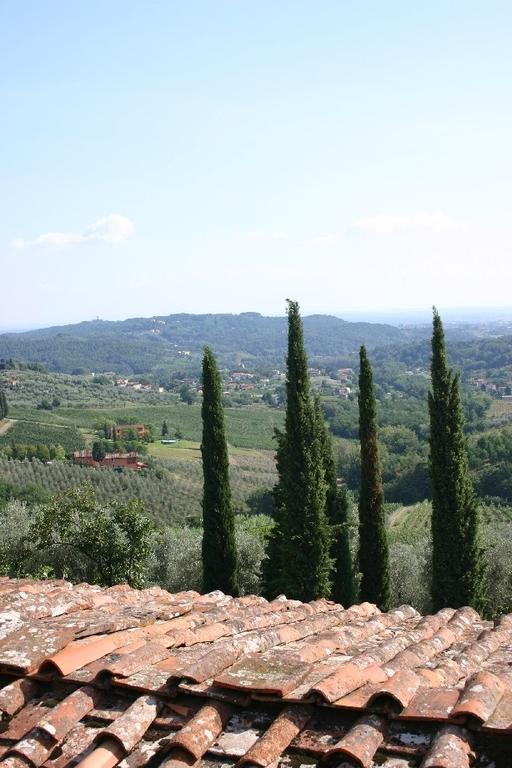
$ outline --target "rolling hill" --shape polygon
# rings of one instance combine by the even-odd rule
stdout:
[[[19,333],[0,334],[0,358],[42,363],[51,371],[70,373],[81,367],[99,372],[113,370],[118,372],[143,373],[184,358],[184,352],[191,359],[198,358],[205,344],[211,346],[223,365],[249,364],[257,360],[259,364],[282,365],[285,356],[288,320],[284,317],[267,317],[251,312],[237,315],[227,314],[176,314],[167,316],[111,321],[98,320]],[[360,322],[348,322],[336,317],[327,315],[312,315],[304,318],[305,341],[311,357],[330,357],[343,356],[356,351],[362,343],[370,349],[390,344],[401,344],[416,337],[417,332],[389,325]]]

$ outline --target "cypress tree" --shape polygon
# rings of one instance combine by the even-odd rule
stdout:
[[[361,573],[360,599],[374,603],[383,610],[388,610],[390,602],[389,560],[383,501],[383,492],[377,434],[376,405],[372,369],[364,346],[360,347],[359,402],[359,433],[361,449],[361,478],[359,504],[359,569]]]
[[[287,401],[284,432],[278,434],[277,462],[278,480],[274,495],[276,525],[269,544],[267,561],[264,571],[266,592],[270,597],[282,591],[289,597],[305,601],[328,596],[330,592],[330,534],[326,511],[326,487],[322,448],[314,405],[310,392],[302,325],[297,301],[288,301],[288,343],[286,391]]]
[[[239,592],[237,568],[237,557],[235,541],[235,528],[229,479],[229,464],[224,422],[221,381],[214,355],[209,348],[205,346],[203,360],[203,386],[202,419],[203,426],[201,450],[203,463],[204,486],[203,491],[203,530],[202,551],[203,573],[203,590],[207,592],[217,589],[236,597]]]
[[[95,441],[92,446],[92,456],[95,461],[100,462],[105,459],[106,453],[103,441]]]
[[[433,579],[432,593],[435,610],[448,606],[455,608],[468,604],[481,612],[484,600],[483,554],[479,538],[479,512],[476,498],[469,474],[464,428],[464,420],[460,394],[459,378],[448,366],[443,326],[439,313],[433,308],[433,323],[431,375],[431,391],[428,399],[430,419],[430,467],[432,490]]]
[[[331,557],[333,565],[331,598],[345,607],[353,605],[356,599],[356,594],[348,525],[349,501],[346,489],[338,486],[338,481],[335,461],[332,440],[321,411],[319,398],[315,398],[315,407],[320,439],[322,444],[323,462],[326,486],[326,512],[331,532]]]
[[[6,418],[8,414],[8,405],[6,396],[4,391],[0,389],[0,420]]]
[[[168,435],[169,431],[167,423],[165,419],[162,424],[161,431],[162,438]]]

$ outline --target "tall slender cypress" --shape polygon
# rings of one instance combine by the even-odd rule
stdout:
[[[205,592],[217,589],[236,597],[239,592],[235,538],[235,528],[229,479],[229,461],[225,433],[221,381],[214,355],[209,348],[205,346],[203,360],[203,391],[202,414],[203,429],[201,449],[203,464],[204,487],[203,492],[203,531],[202,550],[203,572],[203,588]]]
[[[4,391],[0,389],[0,419],[3,419],[7,417],[8,413],[8,405],[6,396]]]
[[[359,503],[359,567],[361,574],[360,599],[375,603],[383,610],[388,610],[390,602],[390,590],[389,559],[385,520],[382,480],[377,435],[376,404],[372,369],[364,346],[360,346],[359,403],[359,433],[361,449],[361,479]]]
[[[434,307],[433,321],[431,376],[431,391],[428,399],[430,419],[430,468],[432,488],[433,575],[432,592],[434,606],[437,610],[447,606],[456,608],[465,605],[469,605],[481,611],[484,604],[484,588],[483,555],[479,537],[479,515],[477,501],[469,474],[464,427],[464,420],[460,394],[459,378],[448,366],[443,325],[439,314]]]
[[[356,593],[348,525],[349,501],[346,489],[338,486],[338,479],[331,435],[326,425],[321,409],[318,396],[315,400],[315,408],[320,438],[322,444],[323,462],[326,486],[326,512],[331,532],[331,557],[333,565],[331,598],[345,607],[351,606],[356,601]]]
[[[264,571],[266,592],[270,597],[282,591],[289,597],[305,601],[328,596],[330,592],[330,534],[326,511],[326,487],[322,445],[319,434],[314,404],[310,393],[306,354],[304,349],[303,332],[298,302],[288,300],[288,343],[286,391],[287,401],[284,432],[278,434],[277,467],[279,479],[274,492],[274,500],[276,524],[268,549],[268,558]]]

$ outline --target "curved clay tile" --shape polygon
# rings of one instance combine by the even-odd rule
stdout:
[[[217,650],[213,649],[209,651],[197,661],[177,673],[177,677],[199,683],[203,682],[213,677],[228,668],[238,660],[242,653],[242,651],[231,644]]]
[[[11,755],[1,760],[0,764],[1,768],[27,768],[31,765],[23,757],[15,755]]]
[[[38,728],[46,732],[57,742],[58,742],[87,714],[99,703],[101,696],[101,692],[91,687],[86,686],[73,692],[57,705],[48,712],[38,723]]]
[[[238,766],[249,764],[265,768],[275,762],[307,724],[313,712],[313,708],[308,706],[295,706],[284,709],[268,729],[238,762]]]
[[[78,763],[77,768],[113,768],[124,757],[125,753],[123,748],[119,742],[115,739],[106,739],[83,759],[82,761]]]
[[[41,673],[56,671],[64,676],[93,662],[127,644],[141,638],[141,634],[138,630],[132,631],[127,630],[100,637],[89,642],[77,641],[69,644],[65,648],[49,658],[38,668]]]
[[[385,711],[393,711],[400,712],[408,705],[413,698],[420,685],[420,678],[411,670],[404,670],[396,672],[390,679],[379,685],[379,690],[372,695],[369,700],[368,705],[376,707]]]
[[[105,738],[117,740],[121,745],[126,753],[130,752],[142,738],[144,734],[158,714],[160,704],[158,699],[152,695],[146,695],[140,697],[118,718],[109,726],[98,734],[97,739],[99,741]]]
[[[39,728],[35,728],[8,751],[8,756],[20,756],[24,758],[35,768],[39,768],[47,759],[57,743],[47,732],[43,731]]]
[[[434,742],[420,768],[469,768],[472,755],[472,750],[469,733],[464,729],[453,726],[445,726],[435,738]]]
[[[35,697],[40,689],[40,686],[34,681],[24,678],[16,680],[0,690],[0,711],[12,716],[26,704],[31,698]]]
[[[65,647],[74,637],[74,632],[70,630],[58,630],[39,626],[35,623],[11,634],[0,643],[0,668],[11,672],[28,673],[35,671],[43,661]]]
[[[503,695],[505,691],[505,686],[501,680],[495,675],[489,672],[481,671],[470,678],[466,683],[466,685],[458,701],[452,711],[452,717],[463,716],[471,716],[476,718],[483,723],[492,715]]]
[[[460,692],[458,689],[452,687],[448,688],[434,688],[420,687],[406,708],[399,716],[404,719],[435,722],[448,720],[454,705],[458,700]]]
[[[223,687],[273,694],[284,696],[299,685],[306,676],[310,669],[311,665],[293,660],[277,650],[272,650],[264,654],[245,657],[214,679],[214,684]]]
[[[373,757],[386,737],[386,723],[385,719],[376,715],[366,715],[358,720],[342,739],[327,750],[326,755],[330,757],[337,755],[345,757],[352,761],[360,768],[370,768],[373,764]]]
[[[186,752],[194,758],[199,759],[214,742],[233,713],[233,708],[227,704],[215,701],[202,706],[197,713],[173,738],[169,748],[173,750],[177,748]]]
[[[117,676],[123,677],[127,677],[143,669],[162,661],[171,655],[168,649],[162,644],[155,642],[143,642],[142,640],[141,644],[133,644],[131,652],[122,655],[117,659],[99,669],[97,674],[99,680],[106,679]]]
[[[309,695],[314,694],[321,697],[331,703],[345,696],[368,682],[385,682],[388,678],[384,671],[376,665],[372,665],[365,668],[360,667],[350,662],[343,664],[333,673],[324,678],[309,690]]]

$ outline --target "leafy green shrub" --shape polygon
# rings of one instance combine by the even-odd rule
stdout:
[[[32,535],[32,528],[34,520],[34,510],[29,507],[26,502],[13,499],[0,509],[0,574],[15,578],[44,575],[45,553],[40,551],[36,544]]]
[[[114,501],[106,505],[100,505],[91,486],[73,489],[53,497],[49,503],[39,508],[31,532],[38,547],[56,554],[49,563],[58,577],[68,576],[74,580],[85,578],[89,582],[108,586],[125,582],[135,587],[143,587],[152,549],[152,539],[155,526],[145,513],[142,503],[137,498],[123,503]]]
[[[202,528],[184,528],[166,528],[156,539],[150,578],[164,588],[172,592],[190,589],[201,590],[202,580],[201,546],[202,536]],[[236,518],[236,540],[239,568],[239,581],[241,594],[258,594],[261,590],[261,567],[265,552],[265,544],[274,522],[266,515],[256,515],[250,517],[240,516]]]
[[[430,587],[431,583],[431,544],[429,540],[423,540],[414,544],[398,543],[392,544],[389,551],[392,600],[392,606],[396,607],[403,604],[410,604],[422,613],[428,613],[431,609]]]
[[[483,545],[485,549],[486,563],[487,596],[488,602],[487,614],[493,618],[505,613],[512,613],[512,523],[508,522],[485,527],[484,532]]]

